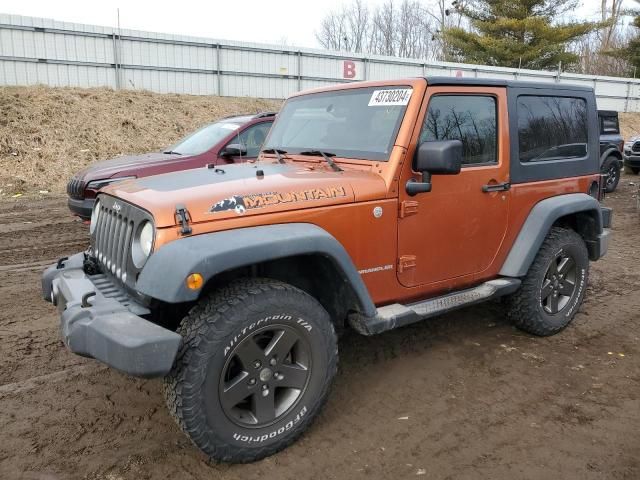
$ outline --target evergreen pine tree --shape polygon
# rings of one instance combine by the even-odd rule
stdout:
[[[600,22],[571,22],[563,23],[558,21],[561,16],[577,7],[577,0],[471,0],[460,2],[454,0],[453,5],[459,13],[468,19],[471,30],[456,27],[444,29],[443,35],[450,51],[455,59],[463,62],[496,66],[537,69],[555,69],[561,61],[563,66],[577,62],[579,57],[567,48],[571,42],[602,26]]]

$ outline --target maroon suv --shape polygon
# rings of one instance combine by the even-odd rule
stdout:
[[[139,155],[123,156],[93,164],[76,174],[67,184],[68,204],[70,211],[84,220],[90,219],[96,195],[99,190],[109,184],[126,179],[143,177],[175,171],[197,168],[212,164],[216,165],[240,162],[256,158],[274,120],[276,113],[267,112],[254,115],[232,116],[204,126],[164,151]]]

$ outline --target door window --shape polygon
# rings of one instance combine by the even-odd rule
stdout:
[[[488,164],[497,163],[497,111],[495,98],[490,96],[468,95],[438,95],[431,97],[420,137],[419,142],[443,140],[460,140],[463,145],[463,166],[467,165]]]
[[[257,157],[265,140],[270,128],[271,128],[272,122],[264,122],[250,126],[247,128],[229,142],[228,145],[235,144],[240,144],[246,147],[247,152],[246,157]]]

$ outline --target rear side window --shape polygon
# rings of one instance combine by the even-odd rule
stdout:
[[[517,104],[519,156],[521,163],[528,163],[569,159],[581,159],[587,157],[588,118],[586,101],[581,98],[550,96],[519,96]]]
[[[419,141],[420,143],[424,142],[442,140],[461,140],[463,144],[463,165],[497,163],[497,125],[496,102],[495,98],[490,96],[468,95],[438,95],[431,97]]]

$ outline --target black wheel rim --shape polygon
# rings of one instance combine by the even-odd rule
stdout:
[[[607,186],[611,187],[611,186],[615,185],[617,178],[617,170],[616,168],[613,164],[607,171],[607,178],[606,182]]]
[[[306,390],[311,372],[311,351],[308,342],[297,329],[284,325],[272,325],[256,331],[244,339],[229,352],[219,383],[219,399],[224,412],[228,418],[239,426],[257,428],[270,425],[286,414],[295,406]]]
[[[577,266],[575,261],[571,256],[564,252],[560,252],[551,261],[542,284],[541,293],[541,304],[546,313],[554,315],[565,309],[570,302],[576,292],[577,276]]]

